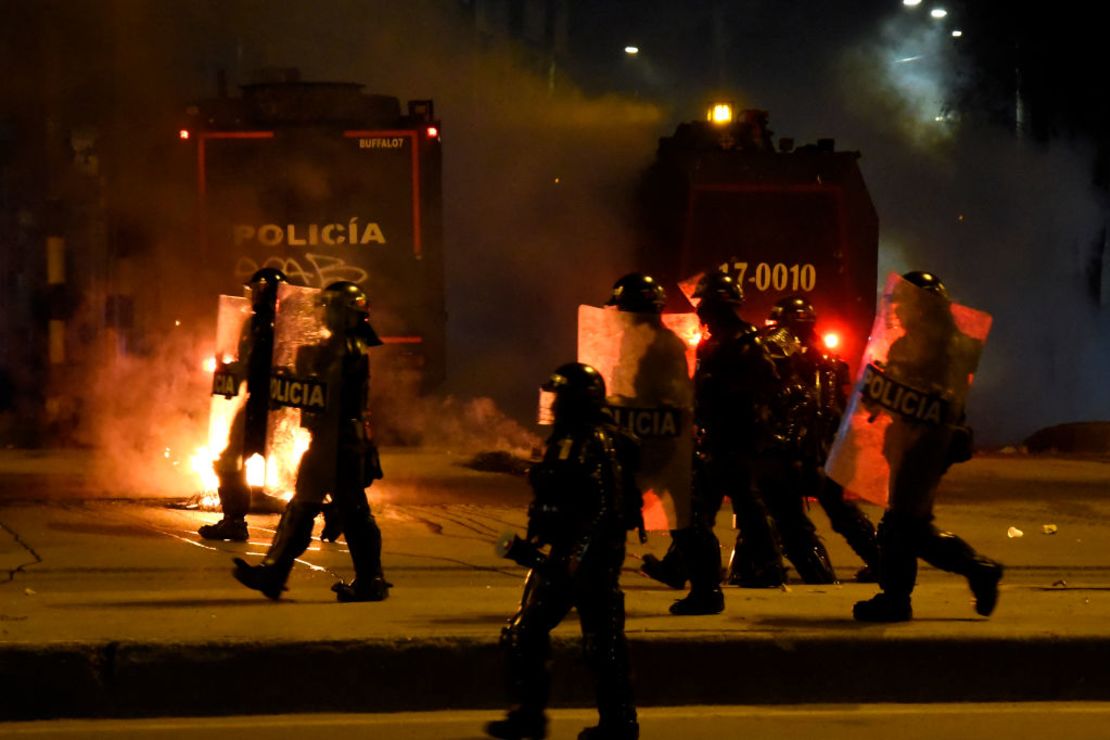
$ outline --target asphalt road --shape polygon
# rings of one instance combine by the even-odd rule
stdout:
[[[521,477],[471,471],[445,453],[386,450],[386,479],[370,493],[384,537],[384,567],[395,588],[387,602],[337,605],[329,585],[352,574],[346,545],[314,542],[293,572],[286,597],[276,604],[242,587],[230,577],[231,557],[261,558],[273,534],[278,515],[251,516],[249,544],[200,542],[195,529],[219,514],[168,507],[166,498],[115,498],[58,481],[80,478],[80,459],[38,456],[20,468],[0,458],[0,676],[14,691],[0,692],[0,717],[121,716],[309,711],[375,711],[497,707],[504,701],[497,635],[519,600],[523,570],[496,557],[491,544],[502,530],[523,528],[528,491]],[[812,515],[845,582],[830,586],[791,585],[783,590],[727,589],[724,614],[689,618],[670,617],[666,608],[678,594],[636,574],[637,557],[667,548],[665,533],[630,547],[626,564],[627,628],[645,706],[690,703],[842,701],[1077,700],[1110,696],[1110,465],[1103,460],[1015,457],[978,458],[953,470],[941,495],[937,521],[1007,565],[999,608],[989,620],[975,615],[963,579],[922,567],[912,623],[864,626],[850,620],[852,602],[873,595],[876,586],[850,582],[859,562],[816,508]],[[578,662],[578,625],[572,617],[555,631],[557,704],[587,706],[591,694]],[[718,534],[726,548],[732,536],[727,515],[719,517]],[[703,680],[693,680],[691,660],[712,668]],[[269,681],[277,673],[297,677],[291,682]]]

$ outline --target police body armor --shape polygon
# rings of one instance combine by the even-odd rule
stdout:
[[[595,676],[600,725],[620,733],[636,727],[636,714],[630,683],[627,647],[624,635],[624,598],[619,586],[619,575],[624,558],[629,501],[636,501],[631,472],[635,465],[634,449],[616,428],[600,421],[556,429],[548,440],[544,458],[529,473],[535,497],[529,509],[528,539],[537,545],[551,544],[551,553],[528,573],[518,611],[502,631],[502,645],[506,649],[509,666],[509,686],[513,704],[507,719],[487,726],[498,737],[543,736],[550,683],[549,670],[550,632],[572,608],[578,608],[586,660]]]
[[[599,370],[606,383],[608,410],[616,426],[640,440],[642,464],[638,468],[637,485],[644,492],[645,504],[644,516],[649,530],[676,529],[689,526],[691,519],[691,485],[693,390],[690,373],[692,363],[688,346],[670,326],[678,326],[691,333],[697,329],[697,318],[692,314],[661,315],[579,306],[578,360]]]
[[[817,345],[805,342],[786,326],[772,325],[760,333],[778,370],[782,383],[771,428],[775,443],[808,469],[823,466],[836,433],[846,402],[845,388],[849,381],[847,364],[838,358],[823,352]]]
[[[888,278],[857,381],[826,465],[827,474],[846,489],[876,504],[887,505],[890,492],[896,489],[914,501],[904,503],[908,508],[931,512],[934,489],[951,460],[953,432],[962,420],[964,404],[992,321],[988,314],[953,303],[894,274]]]
[[[699,454],[707,458],[738,455],[749,458],[766,449],[771,441],[772,401],[775,397],[775,369],[769,362],[756,328],[748,322],[739,322],[726,336],[711,336],[698,346],[695,385]]]

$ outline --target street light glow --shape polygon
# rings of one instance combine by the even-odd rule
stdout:
[[[951,32],[951,36],[955,38],[959,38],[962,37],[963,33],[961,30],[954,30]]]
[[[921,4],[921,0],[903,0],[903,5],[910,7],[916,7]]]
[[[624,51],[627,55],[632,56],[636,56],[639,52],[639,47],[630,45],[625,47],[624,46]]]
[[[935,19],[943,19],[948,15],[948,11],[942,8],[933,8],[930,12],[930,16]]]

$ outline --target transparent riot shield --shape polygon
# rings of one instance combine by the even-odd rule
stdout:
[[[922,470],[920,478],[938,477],[943,471],[950,436],[945,431],[961,421],[968,392],[991,325],[991,315],[954,303],[892,274],[888,278],[856,382],[825,467],[828,475],[851,493],[880,505],[887,505],[892,475],[911,461]]]
[[[236,476],[244,466],[243,449],[246,424],[245,414],[246,386],[246,358],[239,355],[245,349],[252,307],[248,299],[239,296],[219,295],[214,357],[210,361],[214,367],[208,431],[208,453],[213,462],[213,470],[219,476]],[[204,474],[206,494],[214,494],[219,480]]]
[[[692,427],[693,389],[692,383],[693,353],[697,341],[698,321],[692,314],[667,315],[662,323],[656,315],[625,312],[580,305],[578,329],[578,361],[594,366],[606,381],[609,409],[616,423],[641,440],[641,463],[638,481],[644,494],[644,521],[648,530],[681,529],[691,524],[691,469],[693,448]]]
[[[294,493],[302,458],[312,447],[313,458],[320,463],[310,466],[315,483],[329,490],[334,480],[338,426],[338,384],[341,362],[329,348],[330,333],[325,327],[319,302],[320,290],[280,283],[278,291],[274,330],[274,350],[271,379],[266,464],[266,491],[287,501]]]

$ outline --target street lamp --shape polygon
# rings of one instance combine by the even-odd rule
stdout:
[[[639,47],[632,45],[624,47],[624,52],[629,56],[636,56],[639,52]]]
[[[903,5],[910,7],[916,7],[921,4],[922,0],[903,0]]]
[[[948,11],[942,8],[933,8],[930,12],[930,16],[935,19],[943,19],[948,15]]]

